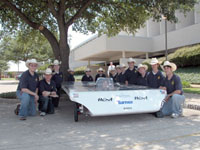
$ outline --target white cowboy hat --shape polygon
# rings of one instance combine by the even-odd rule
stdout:
[[[85,71],[86,72],[91,72],[91,69],[90,68],[86,68]]]
[[[131,58],[128,58],[128,63],[132,62],[136,63],[135,59]]]
[[[150,63],[151,65],[160,64],[160,62],[156,59],[158,58],[152,58]]]
[[[116,65],[116,68],[121,68],[120,65]]]
[[[138,71],[140,67],[141,68],[144,68],[146,71],[148,68],[148,66],[147,65],[139,64],[138,67]]]
[[[51,75],[52,74],[52,70],[49,68],[46,69],[44,74],[47,75]]]
[[[103,68],[99,68],[97,71],[97,72],[102,71],[104,72],[104,69]]]
[[[177,68],[176,64],[172,63],[168,61],[165,61],[162,68],[164,70],[165,65],[166,66],[170,66],[171,67],[173,72],[177,69]]]
[[[36,59],[30,59],[26,61],[26,67],[29,67],[29,64],[33,63],[31,64],[35,64],[39,65],[39,64]]]
[[[120,67],[121,68],[126,68],[126,65],[125,64],[121,64]]]
[[[58,61],[59,60],[54,60],[53,65],[60,65],[62,63]]]
[[[72,69],[68,69],[68,72],[74,72],[74,70]]]

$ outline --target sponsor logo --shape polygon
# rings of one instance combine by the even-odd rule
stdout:
[[[131,110],[133,108],[131,107],[125,107],[122,109],[127,110]]]
[[[174,81],[172,81],[171,84],[174,85]]]
[[[133,104],[133,101],[118,101],[117,100],[118,104],[122,105],[120,104]]]
[[[108,102],[113,100],[113,98],[98,98],[98,102]]]
[[[160,76],[158,76],[158,81],[160,78]]]
[[[149,98],[146,96],[135,96],[135,98],[133,99],[138,100],[147,100]]]
[[[73,98],[78,98],[79,96],[79,94],[75,93],[73,94]]]

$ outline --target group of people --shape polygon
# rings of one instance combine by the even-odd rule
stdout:
[[[147,65],[139,64],[137,67],[135,66],[136,62],[133,58],[128,58],[128,69],[125,64],[114,66],[111,62],[108,68],[108,77],[112,78],[114,82],[117,82],[121,84],[132,85],[132,84],[139,85],[147,86],[151,88],[158,88],[163,89],[167,91],[167,95],[165,99],[165,103],[160,111],[156,113],[156,117],[162,117],[170,114],[172,118],[176,118],[182,115],[182,106],[184,102],[185,98],[183,94],[182,86],[180,78],[174,72],[177,68],[175,64],[168,61],[164,62],[163,66],[161,66],[166,75],[164,76],[162,72],[159,69],[160,63],[156,58],[152,58],[150,64],[152,68],[152,71],[148,72],[148,68]],[[26,65],[28,68],[28,70],[22,74],[17,90],[17,96],[20,100],[21,104],[16,107],[16,114],[20,115],[20,120],[26,120],[26,117],[36,115],[36,103],[39,103],[38,107],[41,116],[45,116],[47,112],[48,113],[54,113],[54,107],[58,107],[60,94],[61,86],[63,79],[63,75],[60,71],[60,64],[58,60],[55,60],[53,64],[53,69],[47,68],[44,74],[44,78],[40,82],[38,76],[36,72],[38,66],[38,62],[34,59],[26,61]],[[105,78],[106,76],[105,72],[103,68],[99,68],[96,75],[94,80],[91,74],[91,69],[86,67],[85,74],[80,81],[85,82],[90,82],[97,81],[98,78],[101,77]],[[68,82],[74,82],[74,71],[70,69],[69,70]]]
[[[31,59],[26,61],[26,65],[29,69],[23,73],[20,79],[16,93],[18,98],[20,99],[20,104],[18,104],[16,109],[15,110],[16,115],[19,115],[21,121],[22,120],[26,120],[27,116],[35,116],[36,114],[36,107],[38,102],[38,107],[41,116],[45,116],[47,114],[45,113],[52,114],[54,113],[54,108],[59,106],[59,101],[60,95],[62,80],[63,82],[63,74],[60,70],[60,62],[57,60],[54,61],[53,66],[53,70],[49,68],[47,68],[45,72],[42,80],[39,80],[39,77],[35,70],[37,69],[39,64],[36,60],[37,59]]]

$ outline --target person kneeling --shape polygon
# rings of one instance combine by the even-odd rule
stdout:
[[[168,62],[170,61],[165,61],[164,65],[163,66],[163,70],[165,71],[166,75],[166,77],[164,81],[164,85],[160,87],[163,88],[161,89],[167,90],[167,95],[165,99],[165,102],[161,110],[158,114],[157,117],[170,116],[170,114],[172,118],[176,118],[180,116],[182,116],[182,107],[185,100],[185,98],[183,94],[182,85],[180,78],[180,77],[173,73],[176,69],[177,68],[175,64],[173,63]]]
[[[47,68],[44,75],[44,79],[40,81],[39,88],[39,110],[41,111],[40,115],[45,117],[46,113],[53,114],[54,112],[54,107],[53,103],[54,99],[55,99],[59,96],[56,93],[56,86],[55,82],[51,80],[52,76],[52,70],[49,68]]]

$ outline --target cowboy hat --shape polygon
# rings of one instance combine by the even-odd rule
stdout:
[[[62,63],[58,61],[59,60],[54,60],[53,65],[60,65]]]
[[[141,68],[144,68],[146,71],[148,68],[148,66],[147,65],[139,64],[138,67],[138,71],[140,67]]]
[[[30,59],[26,61],[26,66],[29,67],[29,64],[32,64],[30,63],[35,64],[39,65],[39,64],[36,59]]]
[[[120,68],[120,65],[116,65],[116,68]]]
[[[104,72],[104,69],[100,67],[97,71],[97,72],[101,71]]]
[[[51,75],[52,74],[52,70],[49,68],[46,69],[44,74],[47,75]]]
[[[85,71],[86,72],[91,72],[91,69],[90,68],[86,68]]]
[[[173,72],[174,72],[177,68],[176,64],[172,63],[168,61],[165,61],[162,68],[164,71],[165,66],[167,66],[171,67]]]
[[[125,64],[121,64],[120,67],[121,68],[126,68],[126,65]]]
[[[134,62],[135,63],[136,63],[135,59],[131,58],[128,58],[128,63]]]
[[[152,58],[150,63],[151,65],[160,64],[160,62],[156,59],[158,58]]]
[[[74,72],[74,70],[72,69],[68,69],[68,72]]]

